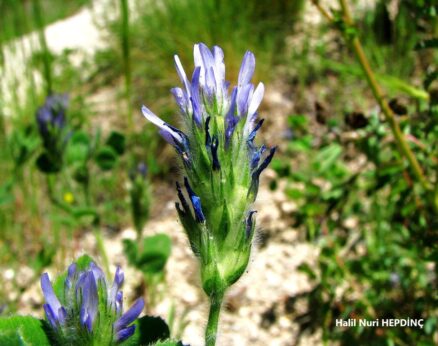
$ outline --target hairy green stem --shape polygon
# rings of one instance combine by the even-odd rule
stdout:
[[[221,308],[224,296],[224,292],[220,292],[216,294],[211,296],[210,297],[210,307],[208,321],[205,333],[205,346],[214,346],[216,343],[218,326]]]

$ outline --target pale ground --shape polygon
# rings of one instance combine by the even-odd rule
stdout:
[[[258,227],[269,239],[264,247],[255,250],[247,273],[229,292],[227,298],[227,306],[222,315],[218,345],[231,346],[290,346],[295,344],[294,336],[298,327],[284,310],[284,306],[288,297],[311,290],[306,276],[298,271],[296,267],[305,262],[313,264],[318,254],[317,249],[305,242],[299,240],[297,232],[288,226],[287,215],[297,207],[286,199],[281,187],[274,193],[267,188],[267,183],[274,173],[268,169],[263,178],[257,205],[258,210],[257,219]],[[173,200],[169,200],[158,215],[152,218],[144,230],[145,235],[164,232],[171,236],[173,244],[172,253],[167,268],[166,278],[168,285],[163,288],[164,299],[152,312],[166,318],[173,303],[176,308],[177,316],[181,316],[186,308],[189,312],[186,317],[188,324],[182,336],[183,341],[193,346],[201,346],[203,342],[203,331],[206,320],[207,310],[206,299],[199,287],[199,276],[195,260],[188,246],[183,232],[174,211]],[[93,23],[93,12],[89,9],[84,9],[76,15],[48,26],[46,32],[48,45],[56,54],[67,48],[77,48],[81,52],[77,57],[77,63],[102,47],[99,31]],[[25,74],[25,62],[31,46],[37,44],[34,33],[14,43],[5,52],[6,64],[13,67],[9,70],[1,72],[1,87],[3,91],[7,90],[16,75]],[[134,230],[126,229],[114,238],[106,237],[106,247],[113,265],[122,264],[126,274],[125,296],[128,301],[134,298],[134,285],[140,281],[142,275],[134,269],[128,266],[122,252],[121,239],[135,237]],[[36,309],[41,313],[42,298],[38,282],[28,282],[30,268],[23,267],[18,274],[5,269],[1,271],[6,285],[15,278],[22,287],[27,288],[21,298],[20,311],[24,313],[35,313]],[[266,116],[275,128],[271,133],[281,134],[284,127],[285,117],[290,114],[292,108],[291,95],[283,95],[277,91],[275,84],[267,87],[267,95],[263,106],[270,111]],[[94,238],[89,233],[81,242],[80,246],[75,253],[65,259],[66,266],[77,254],[94,252]],[[99,113],[104,114],[108,109],[108,99],[112,98],[114,90],[108,90],[98,95],[92,95],[90,99],[98,102]],[[321,338],[318,332],[316,336],[302,338],[299,345],[321,345]],[[106,0],[94,2],[94,19],[104,12]],[[262,315],[273,309],[277,311],[276,318],[266,325]],[[306,11],[306,21],[313,22],[317,21],[314,10]],[[12,95],[6,92],[3,99],[4,103],[12,102]],[[19,91],[20,97],[25,97],[26,86],[20,85]],[[269,144],[275,144],[275,138],[268,138]],[[20,44],[24,47],[24,58],[21,54]],[[305,305],[296,307],[304,312]],[[52,278],[57,271],[51,271]],[[11,61],[17,62],[11,65]]]

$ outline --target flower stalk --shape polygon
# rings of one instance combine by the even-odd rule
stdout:
[[[210,297],[210,307],[208,320],[205,335],[206,346],[215,346],[216,342],[218,330],[219,320],[220,313],[223,300],[223,293],[219,292],[215,295]]]

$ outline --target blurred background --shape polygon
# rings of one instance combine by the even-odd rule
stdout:
[[[438,134],[437,5],[428,0],[349,0],[357,26],[344,28],[338,16],[339,4],[333,0],[319,0],[319,5],[331,12],[335,21],[331,25],[310,0],[157,0],[0,0],[0,316],[15,313],[43,316],[39,279],[42,272],[59,273],[80,253],[91,253],[113,271],[117,263],[126,269],[125,293],[128,300],[143,295],[147,298],[147,311],[169,320],[171,335],[195,346],[201,345],[207,307],[199,282],[197,268],[174,209],[174,182],[180,174],[173,150],[139,112],[143,103],[172,124],[178,124],[178,111],[169,91],[180,83],[174,68],[173,55],[178,54],[189,75],[193,69],[193,43],[204,42],[209,46],[218,45],[224,49],[227,79],[235,84],[244,52],[250,49],[256,56],[255,82],[263,81],[267,89],[259,116],[266,119],[259,141],[280,147],[270,167],[262,177],[257,216],[258,231],[256,248],[247,274],[230,290],[221,324],[220,345],[418,345],[438,345],[437,211],[426,194],[398,149],[359,64],[344,37],[358,37],[394,116],[433,190],[438,191]],[[424,318],[424,327],[372,328],[335,326],[336,318],[408,318]]]

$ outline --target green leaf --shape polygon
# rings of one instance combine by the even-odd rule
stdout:
[[[74,172],[73,178],[79,183],[83,184],[87,184],[89,181],[89,172],[87,167],[85,164],[77,167]]]
[[[171,252],[171,239],[165,234],[158,234],[153,236],[147,237],[143,240],[143,247],[140,253],[137,242],[127,239],[123,239],[124,248],[124,252],[128,259],[129,263],[137,268],[146,274],[155,274],[162,273],[166,264],[168,258]]]
[[[78,132],[73,133],[72,138],[71,136],[70,142],[75,145],[78,144],[82,144],[88,147],[90,144],[90,139],[87,133],[86,133],[82,131],[78,131]]]
[[[50,346],[51,344],[47,335],[48,327],[45,322],[36,318],[29,316],[12,316],[14,317],[0,318],[0,345],[11,346]]]
[[[105,147],[100,148],[97,153],[95,158],[98,165],[103,171],[107,171],[110,170],[116,165],[117,161],[117,153],[112,147],[108,146],[103,146]]]
[[[145,273],[159,273],[163,271],[168,258],[171,252],[171,241],[170,237],[165,234],[157,234],[157,235],[146,237],[143,242],[143,248],[141,253],[139,254],[137,264],[141,270]]]
[[[138,253],[137,245],[136,241],[134,241],[130,239],[123,239],[123,243],[124,253],[128,260],[129,264],[135,267],[137,266],[137,251]]]
[[[90,154],[90,139],[86,133],[82,132],[75,132],[72,136],[67,147],[66,154],[66,158],[67,162],[72,163],[78,162],[83,164],[87,160]]]
[[[126,145],[126,139],[124,135],[118,132],[114,131],[112,131],[106,142],[106,145],[112,148],[118,155],[122,155],[124,153]]]

